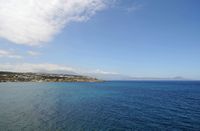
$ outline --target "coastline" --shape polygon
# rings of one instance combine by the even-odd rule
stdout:
[[[56,74],[38,73],[28,73],[10,72],[2,72],[1,70],[0,75],[0,83],[3,82],[39,82],[37,83],[42,82],[103,82],[103,81],[98,79],[86,76],[79,75],[63,74]]]

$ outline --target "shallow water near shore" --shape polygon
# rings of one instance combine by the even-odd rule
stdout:
[[[110,81],[112,82],[92,83],[0,83],[0,130],[22,130],[53,131],[57,130],[61,131],[68,130],[72,131],[85,130],[146,130],[200,130],[200,82],[196,81],[131,81]]]

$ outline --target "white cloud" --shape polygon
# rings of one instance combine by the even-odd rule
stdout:
[[[126,11],[131,12],[137,11],[143,8],[145,6],[143,4],[139,3],[133,3],[132,5],[126,8]]]
[[[104,71],[99,69],[95,70],[86,70],[78,68],[69,67],[65,65],[52,64],[46,63],[35,64],[31,63],[14,63],[16,64],[10,63],[4,63],[0,64],[0,71],[4,71],[19,72],[34,72],[49,73],[53,73],[70,74],[77,74],[89,76],[94,77],[101,79],[106,79],[117,78],[117,79],[121,78],[121,75],[119,73],[111,72]]]
[[[105,71],[98,69],[97,69],[94,71],[90,73],[94,74],[98,74],[109,75],[118,75],[120,73],[115,72],[111,72]]]
[[[99,11],[107,7],[108,3],[115,0],[0,0],[0,37],[1,37],[10,41],[17,44],[34,45],[39,45],[42,43],[47,42],[51,40],[55,34],[59,33],[64,26],[70,22],[85,21],[87,20],[98,11]]]
[[[36,56],[41,55],[41,53],[34,51],[27,51],[28,54],[32,56]]]
[[[1,57],[10,58],[20,59],[23,57],[19,55],[18,55],[11,51],[5,50],[0,50],[0,59]]]

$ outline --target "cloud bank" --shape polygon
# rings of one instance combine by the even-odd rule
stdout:
[[[70,74],[75,73],[75,69],[74,69],[70,67],[65,66],[56,64],[51,64],[47,63],[37,64],[28,63],[14,64],[7,63],[5,64],[0,64],[0,70],[3,71],[20,72],[34,72],[51,73],[66,73]]]
[[[15,64],[9,63],[5,63],[1,64],[0,62],[0,71],[4,71],[19,72],[29,72],[50,73],[67,74],[71,74],[78,75],[76,74],[82,75],[94,77],[101,79],[112,79],[110,78],[116,79],[121,78],[121,75],[119,73],[113,72],[104,71],[99,69],[94,70],[90,70],[80,69],[75,68],[64,65],[53,64],[47,63],[33,64],[35,63],[21,63]]]
[[[50,41],[56,34],[60,32],[65,25],[71,22],[77,22],[86,21],[97,12],[107,7],[109,3],[114,0],[0,0],[0,37],[1,37],[10,41],[17,44],[32,45],[39,45],[46,42]]]
[[[0,48],[0,58],[4,57],[5,58],[11,58],[20,59],[23,57],[19,55],[18,55],[15,53],[11,51],[5,50],[1,50]]]

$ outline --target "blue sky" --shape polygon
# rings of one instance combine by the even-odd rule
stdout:
[[[136,77],[171,77],[180,76],[192,79],[200,79],[200,14],[200,0],[167,0],[163,1],[159,0],[117,0],[119,1],[112,2],[104,8],[95,10],[95,14],[91,14],[87,20],[69,22],[64,25],[62,29],[49,40],[36,45],[29,45],[24,42],[22,44],[15,40],[6,38],[0,34],[0,48],[2,51],[12,52],[10,54],[19,56],[23,58],[5,56],[5,52],[1,57],[1,50],[0,53],[0,61],[2,70],[5,70],[5,64],[9,64],[10,68],[16,64],[25,63],[30,63],[35,65],[44,63],[60,65],[77,69],[83,72],[83,70],[97,73],[110,74],[121,74]],[[0,13],[0,16],[4,13]],[[7,19],[8,17],[2,17]]]

